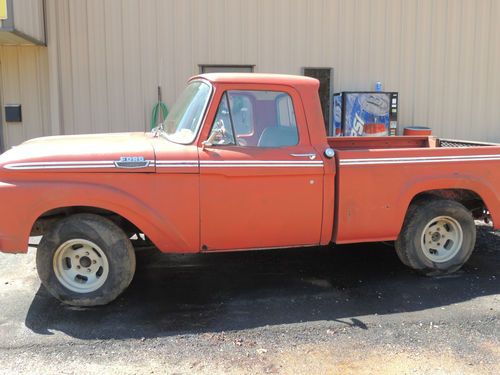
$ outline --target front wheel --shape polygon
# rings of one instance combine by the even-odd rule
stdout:
[[[401,232],[395,244],[396,250],[399,257],[404,264],[426,275],[431,276],[456,272],[468,260],[474,248],[476,236],[476,229],[472,215],[463,205],[455,201],[432,199],[415,203],[410,206]]]
[[[75,214],[59,221],[44,235],[38,247],[36,256],[37,270],[42,283],[51,294],[62,302],[76,306],[89,306],[102,305],[110,302],[126,289],[133,277],[135,270],[135,254],[131,242],[124,232],[113,222],[101,216],[92,214]]]

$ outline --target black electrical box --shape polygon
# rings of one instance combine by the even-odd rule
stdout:
[[[5,108],[5,121],[8,122],[22,122],[22,114],[21,105],[6,105]]]

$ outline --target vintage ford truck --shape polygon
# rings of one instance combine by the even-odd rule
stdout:
[[[307,77],[255,74],[207,74],[192,78],[163,124],[151,132],[42,137],[28,141],[0,155],[0,250],[4,252],[26,252],[30,235],[43,235],[36,254],[37,269],[42,282],[51,294],[67,304],[85,306],[105,304],[116,298],[131,283],[135,270],[135,251],[130,237],[140,232],[162,252],[190,253],[298,247],[380,241],[395,241],[396,252],[405,265],[427,275],[454,272],[466,262],[474,248],[476,231],[474,219],[491,220],[496,229],[500,228],[500,145],[443,140],[430,137],[330,138],[326,136],[318,92],[318,81]]]

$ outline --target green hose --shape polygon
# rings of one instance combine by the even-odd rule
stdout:
[[[151,120],[150,127],[151,129],[156,128],[159,117],[160,111],[161,113],[161,120],[165,120],[168,114],[168,109],[166,105],[166,104],[161,101],[158,101],[153,107]]]
[[[158,100],[156,104],[154,106],[152,111],[152,115],[150,125],[151,130],[155,128],[158,125],[159,115],[162,123],[166,118],[168,114],[168,109],[165,103],[163,103],[162,98],[162,92],[160,84],[157,88],[157,96]]]

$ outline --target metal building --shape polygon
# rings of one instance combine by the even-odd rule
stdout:
[[[2,140],[4,149],[30,138],[43,135],[142,130],[148,129],[151,109],[157,98],[157,86],[162,85],[164,102],[171,106],[188,78],[204,70],[223,69],[302,74],[305,68],[332,68],[330,91],[371,90],[376,81],[382,81],[385,90],[400,92],[400,126],[425,125],[432,128],[435,135],[461,139],[500,141],[500,0],[0,0],[0,91]],[[6,105],[21,105],[22,121],[5,121]]]

